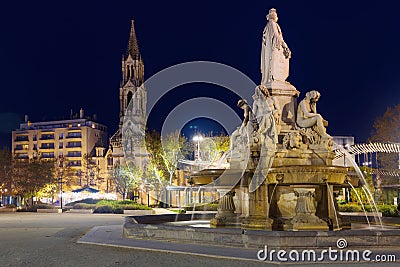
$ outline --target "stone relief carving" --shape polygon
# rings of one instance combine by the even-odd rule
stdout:
[[[287,149],[293,150],[297,149],[301,149],[303,144],[302,137],[302,135],[298,132],[291,132],[287,134],[286,134],[283,139],[283,147]]]

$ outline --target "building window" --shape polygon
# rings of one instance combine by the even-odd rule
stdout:
[[[64,138],[64,134],[62,133],[59,134],[59,139],[63,139]]]
[[[81,132],[69,132],[66,137],[67,138],[82,138],[82,136]]]
[[[40,140],[49,140],[54,139],[54,134],[42,134]]]
[[[28,150],[29,146],[28,144],[25,144],[22,146],[24,150]]]
[[[54,143],[42,143],[40,148],[43,149],[54,149]]]
[[[81,147],[81,142],[79,141],[75,141],[77,142],[68,142],[67,147],[67,148],[80,147]]]
[[[82,155],[81,156],[81,151],[69,151],[67,155],[67,157],[81,157]]]
[[[29,141],[29,139],[27,135],[23,135],[25,136],[16,136],[15,139],[16,142],[21,141]]]
[[[59,148],[62,149],[63,147],[63,142],[60,142],[59,144]]]
[[[28,159],[28,154],[17,154],[16,158],[17,157],[19,159]]]
[[[113,158],[111,157],[107,157],[107,165],[109,166],[113,166]]]
[[[22,150],[23,149],[22,145],[16,145],[15,148],[15,150]]]
[[[68,164],[70,166],[81,166],[81,161],[79,160],[72,160],[74,161],[69,161]]]
[[[54,153],[52,152],[46,152],[42,153],[42,158],[54,158]]]

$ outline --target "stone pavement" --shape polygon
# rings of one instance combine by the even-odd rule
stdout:
[[[201,267],[226,266],[263,266],[270,265],[270,262],[261,262],[256,259],[257,249],[235,248],[207,245],[140,240],[122,238],[122,225],[124,221],[124,216],[115,214],[73,214],[69,213],[57,214],[15,213],[1,213],[0,218],[0,266],[86,266],[180,266]],[[361,266],[398,266],[398,263],[375,264],[370,262]],[[326,262],[313,264],[302,264],[302,266],[326,266]],[[329,266],[345,266],[350,264],[333,263]],[[396,255],[399,262],[400,254],[397,250]],[[273,265],[282,263],[274,262]],[[383,248],[382,252],[386,252]]]

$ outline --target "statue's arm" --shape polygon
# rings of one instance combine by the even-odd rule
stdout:
[[[272,22],[272,25],[274,34],[274,38],[276,38],[276,43],[277,41],[276,45],[279,49],[281,46],[284,47],[284,43],[286,45],[283,39],[279,26],[276,22]]]
[[[308,106],[307,103],[303,100],[302,102],[301,100],[299,107],[303,113],[305,118],[308,118],[313,117],[318,115],[319,114],[313,113],[312,113],[310,108],[308,108],[309,104]]]
[[[245,127],[247,124],[249,120],[250,114],[249,115],[249,110],[250,109],[246,108],[244,110],[244,118],[242,123],[242,127]]]

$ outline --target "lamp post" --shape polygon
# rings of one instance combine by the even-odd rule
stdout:
[[[58,178],[58,182],[60,185],[60,192],[61,190],[60,195],[60,201],[61,211],[63,208],[63,182],[62,177],[60,177]]]
[[[200,152],[200,143],[203,139],[204,138],[200,135],[196,135],[193,137],[193,141],[196,142],[197,142],[197,160],[200,161],[201,161]]]

